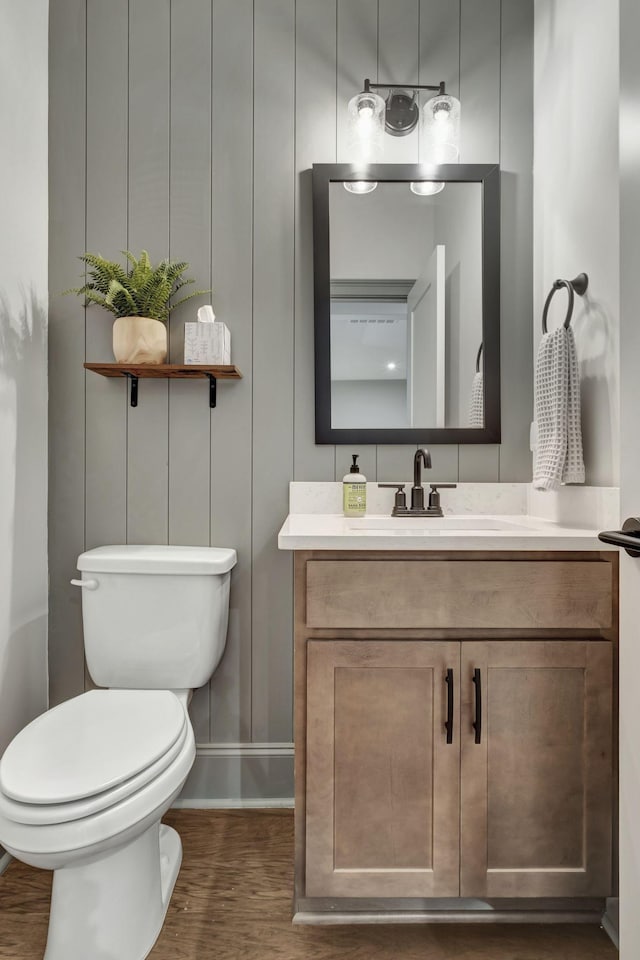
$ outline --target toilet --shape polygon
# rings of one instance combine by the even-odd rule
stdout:
[[[71,581],[81,589],[86,662],[93,681],[100,687],[65,702],[36,718],[13,739],[0,761],[0,844],[11,854],[29,865],[54,870],[49,927],[45,960],[144,960],[160,932],[182,859],[181,841],[176,831],[160,822],[183,786],[195,757],[195,741],[187,709],[192,690],[207,683],[224,653],[228,618],[230,575],[237,558],[235,550],[224,548],[125,545],[100,547],[83,553],[77,560],[82,579]]]

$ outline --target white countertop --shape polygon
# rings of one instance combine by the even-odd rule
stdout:
[[[343,485],[339,482],[296,482],[290,482],[288,516],[279,533],[278,544],[281,550],[377,550],[534,551],[538,550],[597,551],[612,549],[597,539],[599,530],[619,529],[619,491],[615,488],[580,486],[563,487],[557,491],[537,491],[525,483],[462,483],[441,492],[445,518],[390,518],[395,491],[367,482],[367,513],[364,519],[345,518],[341,512]]]
[[[363,520],[346,518],[340,514],[292,513],[286,519],[278,535],[278,547],[283,550],[387,550],[518,551],[555,550],[578,551],[596,551],[608,549],[597,537],[598,530],[573,526],[566,526],[556,522],[524,515],[448,515],[443,518],[427,518],[416,521],[411,518],[398,518],[391,521],[389,515],[367,515]],[[464,524],[465,529],[455,529],[455,523]],[[376,529],[376,524],[386,525],[386,529]],[[485,529],[493,523],[495,529]]]

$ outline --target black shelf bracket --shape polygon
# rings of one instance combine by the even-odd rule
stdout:
[[[206,375],[209,380],[209,405],[212,409],[216,407],[217,391],[217,381],[215,376],[210,373],[206,373]]]
[[[124,370],[123,375],[130,380],[131,387],[130,392],[130,407],[137,407],[138,403],[138,378],[137,376]]]
[[[130,382],[130,407],[138,407],[138,385],[139,377],[127,371],[123,371],[123,376],[127,378]],[[204,373],[209,381],[209,405],[211,409],[216,408],[217,394],[217,380],[216,376],[210,373]]]

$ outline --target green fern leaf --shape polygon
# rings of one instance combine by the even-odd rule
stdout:
[[[184,274],[189,268],[187,261],[175,261],[165,258],[154,267],[146,250],[142,250],[138,258],[129,250],[122,250],[122,254],[126,260],[128,269],[113,261],[106,260],[102,255],[86,252],[79,259],[86,265],[85,283],[81,286],[64,291],[85,297],[85,305],[98,304],[118,317],[129,316],[144,316],[166,322],[172,309],[189,299],[209,293],[209,290],[198,290],[174,303],[175,297],[182,288],[196,282],[191,278],[185,278]]]

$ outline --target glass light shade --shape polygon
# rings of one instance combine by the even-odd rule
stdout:
[[[343,185],[346,190],[351,193],[361,195],[371,193],[377,188],[377,181],[344,181]]]
[[[350,163],[360,166],[376,162],[382,159],[384,151],[385,102],[383,98],[374,92],[362,92],[351,98],[348,104],[348,120],[347,143],[348,159]]]
[[[420,140],[420,159],[422,163],[442,164],[459,162],[460,102],[457,98],[442,94],[434,97],[425,103],[422,112],[422,116]]]
[[[441,181],[417,181],[410,183],[410,190],[415,194],[419,196],[432,196],[442,191],[445,187],[445,183]]]

